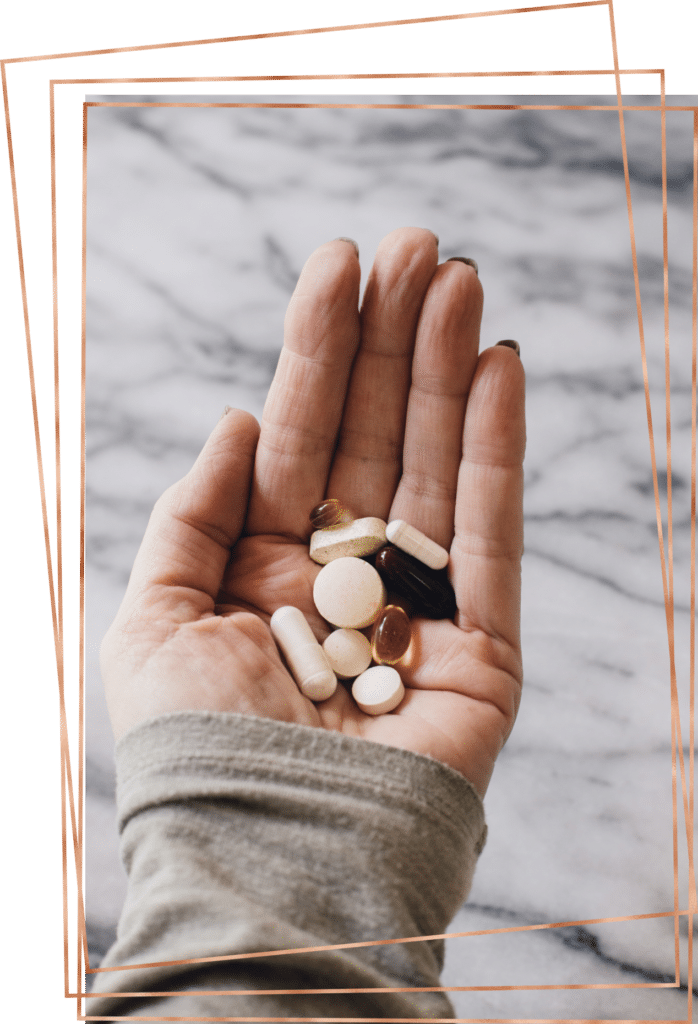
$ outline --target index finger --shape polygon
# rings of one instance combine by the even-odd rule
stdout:
[[[360,270],[356,248],[347,240],[337,239],[318,248],[305,263],[287,311],[284,330],[284,344],[263,412],[247,526],[247,532],[285,534],[305,539],[308,531],[308,513],[323,497],[344,406],[350,371],[359,341],[358,301]]]

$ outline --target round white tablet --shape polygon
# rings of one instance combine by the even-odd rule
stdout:
[[[344,679],[354,678],[366,670],[370,664],[372,656],[371,645],[366,636],[354,629],[341,628],[334,631],[327,637],[322,646],[331,667],[337,676]]]
[[[394,710],[403,700],[405,693],[405,689],[398,671],[390,666],[378,665],[368,669],[355,679],[352,688],[352,696],[361,710],[370,715],[380,715]]]
[[[320,615],[333,625],[338,627],[361,629],[373,623],[385,604],[386,592],[380,576],[375,568],[367,562],[355,557],[341,557],[332,561],[323,567],[316,578],[313,591],[315,605]]]

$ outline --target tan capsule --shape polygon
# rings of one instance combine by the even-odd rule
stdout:
[[[337,679],[320,644],[315,637],[302,611],[292,606],[284,606],[276,610],[270,619],[270,627],[275,640],[285,657],[291,671],[303,695],[316,702],[328,699],[334,692],[337,686]]]
[[[412,632],[409,618],[403,609],[396,605],[392,604],[385,607],[377,620],[373,631],[371,647],[373,658],[378,664],[393,665],[403,657],[409,648],[412,636]]]
[[[309,517],[311,524],[315,530],[352,522],[354,517],[348,509],[340,503],[338,499],[326,499],[314,507],[310,513]]]
[[[449,556],[448,551],[416,528],[402,520],[392,520],[386,528],[386,536],[387,540],[408,554],[416,558],[430,568],[437,571],[444,568],[448,564]]]

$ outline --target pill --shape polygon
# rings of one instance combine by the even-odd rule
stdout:
[[[326,499],[313,508],[309,516],[310,522],[315,530],[333,526],[338,524],[351,522],[353,518],[351,512],[336,499]]]
[[[321,569],[315,580],[313,594],[316,607],[321,616],[333,625],[342,628],[361,629],[373,623],[385,604],[386,592],[380,575],[372,565],[362,559],[353,557],[341,557],[330,562]]]
[[[354,520],[347,524],[341,524],[318,530],[311,535],[309,553],[311,559],[320,564],[324,565],[337,558],[350,556],[362,557],[374,554],[378,549],[386,543],[386,523],[382,520],[373,516]]]
[[[388,545],[377,551],[375,558],[375,566],[388,586],[399,595],[407,599],[414,607],[414,614],[436,619],[453,618],[457,609],[455,594],[449,580],[443,571],[437,573],[429,569],[421,562],[394,546]]]
[[[361,710],[370,715],[380,715],[393,710],[400,704],[404,697],[405,691],[401,678],[397,670],[387,665],[378,665],[368,669],[356,678],[352,686],[352,696]]]
[[[389,604],[381,612],[374,626],[371,647],[373,659],[379,664],[392,665],[401,659],[408,650],[411,640],[412,633],[409,619],[405,611],[397,605]]]
[[[303,695],[316,702],[325,700],[334,694],[337,684],[337,679],[320,644],[315,637],[302,611],[294,606],[283,606],[275,611],[270,620],[272,634],[282,652]]]
[[[402,520],[392,520],[386,528],[386,537],[388,541],[434,570],[444,569],[448,563],[449,555],[448,551],[416,528]]]
[[[327,637],[322,646],[331,667],[338,677],[344,679],[354,678],[366,670],[370,666],[372,655],[371,644],[365,635],[354,629],[342,628],[334,631]]]

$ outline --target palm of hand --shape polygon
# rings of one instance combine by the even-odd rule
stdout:
[[[170,710],[232,711],[329,729],[430,755],[463,773],[483,795],[495,761],[516,715],[521,673],[518,633],[521,463],[523,452],[522,374],[518,359],[508,350],[490,350],[477,359],[480,291],[474,272],[456,263],[436,268],[432,236],[415,228],[389,235],[393,246],[378,256],[366,292],[360,327],[357,319],[358,263],[342,241],[322,248],[306,265],[286,319],[286,344],[268,400],[259,441],[256,424],[245,414],[229,412],[215,430],[192,473],[160,500],[138,559],[124,605],[104,644],[105,683],[116,734],[145,718]],[[358,514],[408,519],[451,550],[452,577],[459,609],[455,622],[414,619],[411,657],[399,667],[408,694],[392,714],[374,717],[362,714],[342,684],[331,699],[315,705],[303,696],[282,662],[268,626],[272,612],[286,603],[301,608],[321,641],[329,630],[314,608],[311,589],[319,567],[308,558],[308,509],[328,495],[341,498]],[[403,350],[380,353],[381,323],[389,322]],[[312,261],[329,249],[337,264],[318,268]],[[385,304],[401,300],[403,329]],[[396,300],[395,275],[404,279]]]

